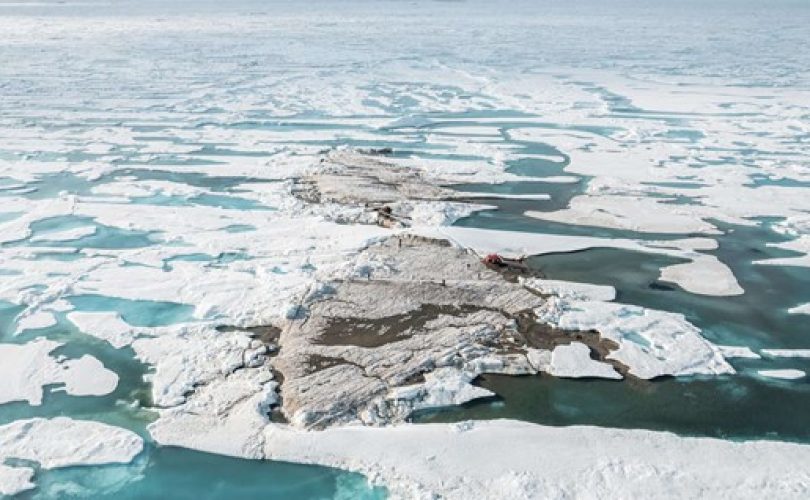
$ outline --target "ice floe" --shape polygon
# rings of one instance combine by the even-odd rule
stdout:
[[[16,401],[26,401],[32,405],[41,405],[44,387],[48,385],[61,384],[56,390],[63,390],[70,395],[79,396],[99,396],[109,394],[118,386],[118,375],[104,367],[102,363],[91,355],[85,355],[76,359],[54,358],[50,353],[63,344],[41,338],[25,344],[0,344],[0,375],[8,382],[0,388],[0,404]]]
[[[125,322],[117,312],[94,312],[72,311],[66,315],[67,319],[72,323],[81,331],[86,334],[99,338],[106,341],[115,348],[121,348],[131,344],[140,332],[147,333],[147,329],[138,329]]]
[[[770,369],[768,370],[758,370],[757,373],[764,377],[777,379],[790,380],[795,380],[804,378],[807,375],[804,371],[796,369]]]
[[[592,300],[567,299],[560,297],[552,297],[535,311],[538,319],[563,329],[584,331],[597,330],[603,338],[609,339],[618,345],[618,349],[609,354],[608,359],[617,361],[627,367],[629,373],[637,377],[647,379],[665,375],[681,376],[685,375],[734,373],[733,369],[725,360],[720,350],[701,336],[700,330],[686,320],[684,315],[649,309],[632,305]]]
[[[130,431],[98,422],[70,419],[63,416],[51,419],[37,418],[15,421],[0,427],[0,463],[11,459],[35,462],[43,469],[51,469],[75,466],[120,463],[128,463],[143,450],[143,441],[138,435]],[[34,469],[28,465],[6,465],[0,465],[0,495],[13,495],[35,488],[33,481]]]
[[[808,304],[803,304],[799,306],[793,307],[787,311],[791,314],[805,314],[810,315],[810,303],[806,303]]]
[[[734,296],[743,294],[744,290],[739,284],[733,274],[725,264],[718,260],[715,256],[701,254],[690,262],[665,267],[661,270],[660,277],[661,281],[674,283],[689,292],[701,295],[718,296]]]
[[[57,320],[51,311],[40,310],[29,314],[27,314],[17,318],[17,324],[15,333],[19,334],[27,330],[31,330],[47,328],[57,324]]]
[[[761,349],[760,352],[763,356],[775,358],[781,357],[792,358],[810,358],[810,349]]]
[[[572,342],[571,344],[559,346],[554,349],[552,353],[550,365],[548,372],[552,375],[563,378],[583,378],[587,377],[613,379],[621,379],[622,377],[610,364],[591,359],[589,347],[579,342]]]
[[[277,424],[264,424],[259,437],[236,433],[233,440],[223,445],[219,427],[205,428],[204,421],[194,424],[195,416],[187,416],[191,420],[159,421],[152,426],[152,433],[159,443],[233,454],[245,449],[241,456],[257,458],[256,444],[264,443],[257,456],[270,459],[327,465],[365,473],[376,483],[385,484],[394,498],[498,498],[577,497],[597,494],[606,497],[627,497],[648,496],[675,498],[704,495],[742,498],[774,495],[785,498],[803,498],[810,490],[810,448],[797,444],[762,441],[742,443],[706,438],[689,438],[663,432],[609,429],[593,427],[550,427],[509,420],[439,424],[404,425],[381,428],[354,426],[333,428],[323,431],[303,431]]]
[[[526,215],[537,219],[576,225],[594,226],[628,230],[644,233],[699,234],[717,234],[718,230],[712,224],[705,222],[695,215],[689,206],[683,206],[661,203],[667,199],[640,197],[618,196],[607,197],[592,196],[575,197],[568,208],[552,212],[528,211]]]

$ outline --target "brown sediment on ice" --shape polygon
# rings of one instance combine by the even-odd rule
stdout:
[[[359,317],[331,318],[316,343],[323,345],[352,345],[360,347],[374,348],[411,337],[415,332],[425,328],[428,322],[436,320],[442,315],[459,317],[480,310],[480,307],[469,305],[449,305],[421,304],[417,309],[406,313],[389,316],[377,319],[370,319]]]
[[[364,155],[349,151],[330,151],[321,160],[316,170],[295,181],[292,194],[309,203],[336,203],[346,205],[370,206],[417,200],[441,200],[454,197],[454,191],[441,187],[423,178],[417,170],[381,160],[378,156]]]
[[[478,257],[443,241],[405,235],[392,237],[367,248],[354,261],[355,269],[363,269],[367,262],[383,263],[370,276],[363,273],[338,279],[301,301],[306,318],[292,320],[282,329],[279,353],[272,364],[284,377],[281,392],[284,414],[296,424],[317,428],[358,420],[372,424],[407,420],[413,411],[431,405],[454,404],[485,395],[470,384],[481,373],[535,374],[548,368],[532,362],[559,345],[579,341],[606,355],[612,347],[597,336],[549,328],[544,334],[530,312],[544,302],[542,297],[518,283],[507,281],[500,273],[482,265]],[[432,401],[438,373],[453,378],[451,389],[463,391],[466,383],[469,393],[456,399]]]
[[[280,389],[280,413],[294,425],[316,429],[349,422],[384,424],[407,420],[416,410],[462,403],[493,394],[472,384],[479,375],[489,373],[524,375],[549,371],[552,350],[557,346],[579,341],[589,347],[593,358],[603,360],[617,347],[594,332],[569,332],[538,323],[533,311],[547,299],[520,283],[519,277],[539,277],[537,273],[517,259],[483,263],[480,256],[445,241],[392,231],[391,237],[372,244],[348,261],[345,272],[315,286],[300,301],[295,314],[282,325],[242,329],[269,346],[273,356],[270,362]],[[377,224],[387,227],[407,227],[414,201],[454,199],[454,193],[425,180],[416,170],[385,162],[382,158],[345,151],[329,152],[313,172],[295,183],[292,190],[300,200],[322,207],[331,203],[342,206],[340,222]]]
[[[248,333],[254,338],[269,346],[275,345],[277,346],[281,333],[281,328],[273,325],[265,325],[249,327],[239,327],[227,325],[223,325],[216,327],[217,331],[224,332],[239,331]]]

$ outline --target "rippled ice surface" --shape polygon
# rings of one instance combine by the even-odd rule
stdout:
[[[663,239],[699,234],[718,240],[716,254],[733,272],[746,293],[738,297],[701,297],[657,280],[666,258],[601,249],[532,259],[549,277],[615,285],[621,301],[683,313],[715,343],[764,348],[809,348],[810,316],[786,312],[810,301],[810,276],[807,265],[810,170],[806,156],[810,135],[810,53],[800,49],[810,37],[810,5],[802,1],[574,2],[305,2],[67,2],[0,3],[0,325],[3,342],[25,342],[41,334],[67,343],[59,352],[72,357],[93,354],[122,378],[116,393],[102,397],[76,397],[49,392],[40,408],[14,402],[0,407],[0,422],[38,415],[96,419],[140,431],[154,417],[131,403],[150,404],[144,368],[129,349],[118,350],[78,332],[57,310],[54,325],[13,335],[25,315],[65,300],[69,309],[118,312],[132,326],[155,327],[216,315],[174,297],[138,298],[72,291],[85,265],[109,266],[122,256],[153,250],[170,256],[147,264],[162,270],[260,268],[254,247],[206,252],[156,223],[148,231],[103,215],[125,207],[133,221],[163,206],[186,210],[185,214],[225,213],[229,221],[216,227],[220,235],[252,234],[275,207],[272,192],[301,158],[329,147],[393,148],[395,159],[457,175],[461,190],[551,194],[549,201],[501,200],[498,209],[458,221],[461,225],[564,234]],[[803,416],[810,410],[808,379],[776,382],[755,375],[760,368],[810,368],[808,359],[731,360],[740,374],[719,379],[653,381],[645,384],[494,377],[486,380],[503,398],[425,419],[511,416],[558,425],[580,423],[664,429],[690,434],[810,440]],[[148,448],[135,465],[43,472],[33,498],[71,495],[147,497],[167,488],[194,497],[379,497],[359,476],[318,467],[247,462],[182,450]],[[485,172],[494,167],[515,174],[509,182],[492,186]],[[618,209],[627,198],[645,209]],[[792,258],[767,267],[753,261]],[[289,269],[270,264],[279,280]],[[689,220],[668,223],[673,210]]]

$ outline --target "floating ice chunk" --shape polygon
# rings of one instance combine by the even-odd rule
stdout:
[[[38,339],[23,345],[11,344],[0,344],[0,379],[7,381],[0,386],[0,404],[16,401],[26,401],[35,406],[41,404],[44,385],[64,384],[64,390],[69,394],[79,396],[98,396],[111,393],[116,387],[118,382],[118,375],[104,367],[102,363],[92,356],[86,355],[78,359],[57,360],[49,354],[62,344],[50,340]]]
[[[0,224],[0,243],[4,243],[22,240],[31,235],[30,224],[39,220],[58,216],[71,214],[75,203],[74,196],[65,196],[60,198],[34,201],[23,198],[12,198],[3,200],[3,210],[14,212],[23,212],[23,215]]]
[[[92,312],[74,311],[67,314],[67,319],[75,325],[78,329],[84,333],[106,341],[115,348],[121,348],[131,344],[138,334],[140,330],[133,327],[124,321],[118,313],[114,312]]]
[[[555,295],[560,297],[584,300],[609,301],[615,300],[616,292],[612,286],[573,282],[557,280],[551,280],[530,278],[521,280],[525,286],[534,290],[542,294]]]
[[[792,257],[773,258],[769,259],[754,261],[755,264],[764,265],[795,266],[810,267],[810,234],[804,234],[793,240],[775,244],[769,244],[769,246],[802,254],[798,256]]]
[[[34,474],[34,469],[27,467],[13,467],[0,464],[0,495],[5,495],[12,496],[34,488],[36,486],[32,481]]]
[[[647,379],[665,375],[682,376],[700,374],[717,374],[734,373],[733,368],[726,362],[718,348],[703,338],[697,328],[686,320],[683,315],[612,302],[586,301],[552,297],[534,311],[539,320],[563,329],[583,331],[597,330],[601,336],[617,343],[620,348],[610,353],[609,358],[620,362],[629,368],[629,373],[637,377]]]
[[[25,315],[18,319],[15,332],[15,335],[19,334],[27,330],[41,329],[50,327],[56,325],[57,321],[52,312],[40,310],[31,314]]]
[[[810,303],[806,303],[808,304],[803,304],[799,306],[793,307],[787,311],[791,314],[805,314],[810,315]]]
[[[764,377],[780,379],[787,380],[794,380],[804,378],[806,374],[804,371],[796,369],[773,369],[771,370],[758,370],[757,373]]]
[[[548,372],[552,375],[563,378],[579,378],[588,377],[614,379],[622,379],[623,377],[618,373],[614,369],[610,364],[591,359],[590,354],[590,348],[584,344],[577,342],[572,342],[571,344],[558,346],[552,351],[551,362]]]
[[[769,357],[779,357],[802,358],[810,358],[810,349],[761,349],[760,352],[763,355]]]
[[[64,384],[64,391],[75,396],[100,396],[112,393],[118,385],[119,378],[117,374],[105,368],[101,361],[90,355],[85,355],[80,358],[62,361],[60,365],[62,375],[59,380]]]
[[[0,426],[0,464],[9,459],[16,459],[36,462],[44,469],[50,469],[84,465],[95,465],[115,463],[128,463],[143,450],[143,440],[131,431],[96,422],[76,420],[64,417],[57,417],[52,419],[37,418],[17,421]],[[34,472],[32,467],[0,465],[0,494],[13,495],[35,487],[31,480]]]
[[[443,367],[425,375],[425,382],[422,387],[425,391],[423,396],[415,406],[414,409],[426,409],[460,405],[473,400],[494,395],[490,390],[474,386],[471,383],[475,376],[451,367]],[[402,394],[396,394],[396,398]]]
[[[662,269],[660,275],[661,281],[675,283],[688,292],[701,295],[718,296],[731,296],[742,295],[744,291],[729,268],[714,256],[701,254],[690,262],[669,266]]]

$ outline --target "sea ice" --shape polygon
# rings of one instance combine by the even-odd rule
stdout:
[[[803,304],[792,308],[787,311],[791,314],[805,314],[810,315],[810,303],[806,303],[808,304]]]
[[[734,373],[733,368],[726,362],[718,348],[703,338],[697,328],[686,320],[683,315],[624,304],[590,300],[565,299],[561,297],[552,297],[535,311],[539,321],[547,322],[561,329],[586,331],[597,330],[602,337],[617,343],[619,348],[609,354],[608,359],[615,360],[628,367],[630,374],[643,379],[649,379],[665,375],[683,376],[701,374],[717,374]]]
[[[8,382],[0,386],[0,404],[16,401],[27,401],[32,405],[40,405],[42,401],[43,387],[52,384],[63,384],[63,390],[69,394],[77,396],[99,396],[108,394],[116,389],[118,382],[118,375],[104,367],[100,361],[88,354],[77,359],[57,359],[49,354],[62,344],[41,338],[26,344],[0,344],[0,377]]]
[[[15,421],[0,427],[0,495],[14,495],[36,487],[31,480],[34,474],[34,468],[26,465],[1,465],[7,460],[12,459],[36,462],[42,469],[50,469],[84,465],[95,465],[115,463],[128,463],[143,450],[143,441],[138,435],[130,431],[97,422],[70,419],[65,417],[58,417],[51,419],[37,418]]]
[[[796,369],[773,369],[769,370],[758,370],[757,373],[763,377],[787,380],[794,380],[804,378],[806,374],[804,371]]]
[[[99,338],[106,341],[115,348],[121,348],[131,344],[142,330],[145,335],[149,330],[135,328],[125,322],[117,312],[94,312],[72,311],[67,314],[67,319],[72,323],[81,331],[86,334]]]
[[[614,287],[603,285],[598,285],[557,280],[553,280],[530,278],[524,278],[521,282],[529,288],[537,291],[542,294],[553,295],[568,299],[604,301],[613,301],[616,297],[616,291]]]
[[[549,373],[557,377],[568,378],[582,378],[586,377],[616,379],[622,379],[621,375],[615,371],[613,367],[609,364],[591,359],[590,354],[590,348],[583,344],[578,342],[572,342],[571,344],[558,346],[553,350],[549,369]]]
[[[760,355],[753,351],[749,347],[741,346],[733,346],[715,345],[724,358],[736,358],[761,359]],[[764,350],[760,352],[764,354]]]
[[[774,495],[800,499],[810,493],[810,449],[798,444],[762,441],[740,443],[707,438],[686,438],[663,432],[609,429],[594,427],[552,427],[507,420],[452,424],[426,424],[373,428],[359,426],[339,427],[317,432],[295,430],[285,425],[269,424],[264,427],[264,457],[271,459],[328,465],[361,472],[386,485],[395,497],[408,498],[495,498],[582,497],[596,494],[602,497],[655,497],[678,498],[700,496],[747,498]],[[179,421],[170,435],[158,434],[158,442],[195,447]],[[159,421],[154,426],[159,429],[163,424]]]
[[[34,236],[29,240],[33,243],[43,243],[45,244],[53,242],[73,241],[96,234],[97,230],[96,226],[82,226],[80,227],[52,232],[50,232]]]
[[[57,320],[52,312],[41,310],[33,313],[18,317],[16,327],[15,334],[21,333],[27,330],[41,329],[50,327],[57,324]]]
[[[760,351],[762,355],[769,357],[777,357],[800,358],[810,358],[810,349],[761,349]]]

